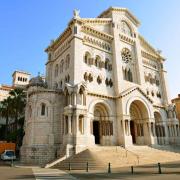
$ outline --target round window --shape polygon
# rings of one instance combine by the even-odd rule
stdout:
[[[132,56],[130,50],[126,48],[124,48],[121,53],[122,58],[123,62],[127,63],[131,61],[132,60]]]

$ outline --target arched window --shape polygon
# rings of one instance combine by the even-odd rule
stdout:
[[[130,69],[129,70],[125,69],[125,71],[123,68],[123,76],[124,80],[128,81],[133,82],[133,77],[132,73]]]
[[[110,59],[106,58],[105,63],[105,69],[108,69],[109,60]]]
[[[109,81],[110,88],[111,87],[113,86],[113,82],[111,78]]]
[[[91,56],[89,52],[86,52],[84,58],[84,62],[87,64],[91,64]]]
[[[79,91],[79,104],[84,105],[86,105],[86,98],[85,91],[84,87],[81,87]]]
[[[92,82],[93,81],[93,77],[91,73],[90,73],[88,77],[89,82]]]
[[[130,69],[129,68],[128,75],[128,81],[133,82],[132,73]]]
[[[46,106],[43,102],[41,105],[41,116],[45,116]]]
[[[101,58],[98,56],[96,56],[95,61],[95,66],[100,68],[100,66]]]
[[[64,60],[62,60],[61,64],[62,68],[61,66],[62,69],[62,73],[63,72],[64,66]]]
[[[70,64],[70,56],[69,53],[66,57],[66,67],[64,68],[68,69]]]
[[[154,98],[154,91],[152,91],[151,94]]]
[[[105,81],[106,86],[109,86],[109,81],[107,77]]]
[[[55,77],[59,76],[58,75],[58,67],[59,69],[58,64],[56,64],[55,69]]]
[[[103,83],[102,82],[102,79],[99,75],[97,78],[98,85],[99,84]]]
[[[123,33],[127,35],[132,37],[132,31],[129,25],[124,21],[122,21],[121,26],[122,26],[121,29]]]
[[[88,75],[86,71],[84,74],[84,80],[87,81],[88,79]]]

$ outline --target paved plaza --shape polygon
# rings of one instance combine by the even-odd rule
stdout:
[[[162,164],[161,167],[162,174],[159,174],[159,170],[157,164],[141,166],[134,167],[134,172],[132,175],[131,168],[131,167],[112,168],[110,173],[108,173],[108,168],[103,170],[89,170],[89,172],[86,172],[86,170],[79,170],[63,171],[56,169],[47,169],[38,167],[18,166],[11,167],[11,164],[8,162],[3,163],[5,162],[0,161],[0,180],[6,180],[13,179],[20,180],[24,179],[31,180],[36,180],[63,179],[65,180],[72,179],[88,180],[93,179],[93,180],[97,179],[118,179],[127,180],[136,179],[145,180],[143,179],[150,180],[179,180],[180,178],[180,162],[178,162]]]

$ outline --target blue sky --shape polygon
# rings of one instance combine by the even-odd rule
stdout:
[[[80,17],[95,17],[110,6],[126,7],[141,21],[140,32],[155,48],[162,50],[163,54],[167,59],[165,66],[168,73],[168,77],[171,97],[176,97],[178,93],[180,93],[180,77],[180,38],[180,0],[25,0],[1,0],[0,3],[0,78],[0,84],[11,84],[11,74],[16,69],[30,72],[33,76],[38,74],[38,72],[45,73],[45,64],[47,57],[44,51],[51,39],[55,39],[63,30],[73,15],[73,9],[80,9]]]

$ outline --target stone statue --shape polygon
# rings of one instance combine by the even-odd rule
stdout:
[[[176,117],[175,110],[175,105],[171,104],[167,107],[167,112],[168,118],[175,118]]]
[[[77,10],[75,9],[73,13],[74,14],[74,18],[79,18],[80,16],[79,17],[80,11],[81,10]]]

